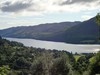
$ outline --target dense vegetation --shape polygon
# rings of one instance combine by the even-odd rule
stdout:
[[[30,47],[26,47],[22,44],[17,42],[11,42],[5,39],[2,39],[0,36],[0,75],[91,75],[100,74],[100,52],[96,53],[90,53],[76,54],[78,53],[73,54],[66,51],[50,50],[43,49]]]
[[[100,42],[100,13],[98,13],[95,18],[96,18],[96,22],[98,25],[98,31],[99,29],[98,34],[98,42]]]

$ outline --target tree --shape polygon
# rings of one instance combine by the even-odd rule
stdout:
[[[100,50],[93,58],[91,64],[90,63],[90,68],[88,68],[92,70],[91,71],[90,75],[93,75],[100,74]]]
[[[86,71],[88,69],[89,61],[86,57],[87,56],[81,56],[77,61],[76,66],[75,64],[75,69],[82,75],[84,71]]]
[[[99,12],[96,16],[96,22],[100,27],[100,14]]]
[[[99,12],[96,16],[96,22],[98,25],[98,44],[100,40],[100,14]]]
[[[63,54],[58,58],[55,59],[53,63],[53,65],[51,69],[51,75],[72,75],[68,73],[71,71],[71,73],[72,73],[71,69],[72,71],[72,67],[69,63],[69,59],[68,55],[65,54],[65,53],[61,53]]]
[[[32,70],[32,75],[51,75],[51,68],[53,64],[53,57],[52,53],[51,53],[48,51],[44,51],[44,53],[42,53],[40,57],[37,58],[37,56],[33,63],[30,70]]]
[[[4,66],[0,67],[0,75],[8,75],[10,69],[9,66]]]

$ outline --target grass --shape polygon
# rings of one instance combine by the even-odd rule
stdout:
[[[74,55],[75,60],[77,61],[81,56],[82,55]]]
[[[82,54],[76,54],[78,55],[74,55],[75,60],[77,61],[81,56],[86,56]]]
[[[91,57],[89,60],[90,63],[93,63],[95,58],[96,57]]]

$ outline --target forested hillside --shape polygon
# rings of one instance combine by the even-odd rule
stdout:
[[[53,41],[62,42],[77,44],[98,44],[98,39],[97,41],[98,35],[98,26],[95,21],[95,18],[92,18],[88,20],[83,22],[65,22],[57,23],[45,24],[41,24],[37,26],[28,26],[22,27],[24,26],[20,27],[14,27],[2,30],[0,30],[0,35],[4,37],[8,37],[23,38],[31,38],[41,40]]]
[[[30,47],[25,47],[23,44],[16,42],[13,41],[11,42],[5,39],[2,39],[0,36],[0,75],[91,75],[100,74],[100,52],[96,53],[93,53],[73,54],[66,51],[50,50],[43,49]]]
[[[53,41],[62,42],[77,44],[96,44],[100,43],[97,39],[98,39],[98,31],[99,33],[98,25],[96,23],[95,18],[92,18],[86,21],[80,22],[65,22],[57,23],[45,24],[41,24],[37,26],[32,26],[18,27],[14,27],[2,30],[0,30],[0,35],[3,37],[8,37],[23,38],[29,38],[41,40]]]
[[[99,34],[98,36],[99,29],[97,23],[96,25],[96,21],[95,18],[92,18],[92,19],[85,21],[77,25],[72,27],[64,32],[53,37],[60,37],[55,40],[59,40],[64,42],[71,43],[80,44],[78,43],[83,44],[98,44],[98,38]],[[52,36],[50,39],[53,38]]]
[[[70,28],[80,23],[81,22],[63,22],[59,23],[52,23],[42,24],[34,26],[28,26],[14,27],[2,30],[0,30],[0,35],[4,37],[14,37],[17,38],[15,37],[20,38],[30,38],[37,39],[41,39],[52,36],[65,31]]]

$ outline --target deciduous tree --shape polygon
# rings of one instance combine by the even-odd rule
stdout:
[[[96,16],[96,22],[98,25],[98,44],[100,41],[100,14],[99,12]]]

